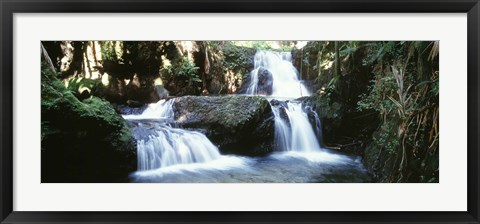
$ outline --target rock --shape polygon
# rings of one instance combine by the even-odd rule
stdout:
[[[115,110],[118,114],[127,115],[138,115],[143,113],[148,107],[148,105],[144,104],[143,106],[139,107],[131,107],[127,105],[121,104],[117,104],[113,103],[111,104]]]
[[[127,100],[126,102],[129,107],[135,108],[139,108],[144,106],[146,105],[142,102],[134,100]]]
[[[289,101],[281,101],[274,99],[270,101],[270,105],[275,108],[279,108],[278,109],[280,117],[286,124],[291,125],[290,122],[290,120],[287,113],[288,104],[286,103]]]
[[[94,97],[80,102],[49,70],[42,67],[41,118],[41,147],[42,151],[41,160],[41,182],[119,182],[128,181],[129,173],[136,170],[136,145],[126,121],[118,115],[110,104],[104,100]]]
[[[216,97],[198,96],[183,96],[175,99],[174,106],[175,121],[184,128],[192,129],[202,131],[214,144],[218,145],[222,153],[234,153],[246,155],[263,155],[273,150],[272,146],[274,134],[274,120],[272,112],[267,99],[257,96],[220,96]]]
[[[273,76],[269,70],[263,68],[259,68],[257,75],[258,77],[257,87],[256,91],[257,90],[256,94],[263,95],[271,95],[273,91]],[[243,83],[241,87],[238,91],[239,94],[246,94],[248,89],[251,84],[252,80],[250,75],[248,75]]]
[[[320,94],[315,94],[308,97],[303,97],[296,100],[299,101],[305,106],[316,112],[321,122],[323,138],[325,144],[333,143],[333,142],[338,134],[340,126],[342,123],[343,111],[340,104],[335,102],[330,104],[327,98]],[[309,118],[312,123],[315,119],[313,114],[309,114]]]
[[[169,91],[165,89],[163,85],[155,85],[155,91],[157,94],[159,98],[160,99],[164,99],[168,97],[169,95]]]
[[[257,90],[257,94],[264,95],[271,95],[272,93],[273,80],[273,76],[269,70],[263,68],[259,68],[258,73],[258,79]]]

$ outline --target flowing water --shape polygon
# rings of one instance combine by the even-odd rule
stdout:
[[[156,103],[151,104],[150,103],[141,114],[133,114],[123,115],[124,118],[128,120],[134,120],[136,119],[141,120],[145,120],[149,119],[153,120],[158,119],[173,119],[174,115],[173,109],[172,108],[173,100],[161,100]]]
[[[255,69],[251,72],[250,83],[247,90],[247,94],[254,95],[269,95],[270,102],[275,121],[274,153],[264,157],[249,157],[230,155],[221,155],[218,148],[210,142],[204,134],[198,132],[176,128],[173,120],[174,114],[172,107],[173,100],[163,101],[150,105],[140,114],[123,115],[125,119],[129,120],[135,137],[137,139],[138,171],[131,175],[131,181],[136,182],[224,183],[229,182],[238,183],[297,182],[301,183],[320,182],[369,182],[370,178],[361,161],[361,157],[342,154],[321,147],[321,122],[317,115],[311,108],[293,100],[287,100],[309,95],[309,91],[298,78],[298,74],[291,62],[291,54],[260,51],[255,56]]]
[[[279,150],[284,151],[313,152],[318,151],[322,151],[315,131],[319,128],[313,128],[308,118],[308,114],[304,110],[301,103],[287,102],[286,101],[285,106],[271,106],[275,117],[275,145]]]
[[[184,164],[153,170],[137,172],[130,176],[133,182],[161,183],[354,183],[369,182],[370,178],[367,173],[358,157],[326,152],[302,153],[292,151],[288,152],[277,152],[265,157],[246,157],[227,155],[221,156],[221,158],[207,163],[200,163]]]
[[[174,115],[172,106],[173,100],[161,101],[150,105],[140,114],[122,115],[125,119],[129,120],[133,130],[134,136],[137,140],[137,164],[139,171],[151,170],[180,164],[199,163],[208,162],[220,158],[220,154],[218,148],[211,143],[206,136],[198,132],[172,127]]]
[[[311,95],[305,86],[298,78],[298,70],[293,66],[291,54],[290,52],[282,52],[260,51],[254,55],[254,70],[251,71],[250,76],[250,82],[246,94],[251,95],[270,95],[276,97],[298,98],[298,97]],[[271,85],[271,93],[269,94],[262,93],[261,88],[268,84]],[[259,76],[266,74],[264,78]],[[264,81],[267,79],[272,81],[270,82]],[[259,73],[263,71],[269,71],[267,72]]]

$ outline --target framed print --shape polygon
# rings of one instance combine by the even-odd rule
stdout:
[[[287,1],[231,2],[211,1],[70,1],[2,1],[1,119],[1,223],[78,222],[160,223],[187,222],[290,223],[423,222],[478,223],[478,85],[478,1],[416,1],[406,2],[344,1],[336,2],[320,1],[297,2]]]

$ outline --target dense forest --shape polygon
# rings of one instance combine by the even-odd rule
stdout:
[[[261,171],[245,173],[238,170],[222,171],[229,179],[202,179],[197,182],[310,182],[439,182],[439,41],[42,41],[41,46],[42,182],[158,182],[143,179],[147,172],[139,173],[133,181],[132,173],[172,167],[180,163],[204,163],[217,160],[223,155],[235,155],[236,160]],[[298,151],[323,152],[319,164],[302,166],[290,158],[285,166],[276,151]],[[162,175],[166,182],[189,182],[200,175],[190,173],[184,177]],[[291,176],[257,179],[251,176],[270,176],[290,172]],[[295,76],[281,82],[284,72]],[[324,160],[335,154],[336,163]],[[301,179],[301,175],[311,175],[315,178]],[[309,132],[303,123],[302,116],[307,120]],[[349,163],[340,169],[339,162]]]

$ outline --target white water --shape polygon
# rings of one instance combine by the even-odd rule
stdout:
[[[141,115],[125,115],[124,117],[138,123],[144,132],[139,135],[149,137],[138,140],[138,171],[130,175],[133,182],[184,182],[189,183],[198,182],[203,183],[210,182],[264,182],[361,182],[370,180],[358,157],[339,154],[320,147],[321,131],[320,121],[314,111],[298,102],[287,101],[283,103],[275,104],[271,102],[271,107],[275,117],[275,152],[268,156],[256,158],[220,155],[218,149],[202,133],[170,127],[166,121],[173,121],[174,113],[172,108],[173,100],[150,105]],[[258,95],[256,88],[259,68],[268,69],[272,75],[273,79],[272,93],[269,99],[283,100],[310,95],[304,85],[298,80],[297,73],[291,62],[291,55],[287,53],[260,52],[255,55],[255,68],[252,72],[252,81],[247,93],[253,95]],[[315,121],[312,126],[308,116],[313,114]],[[147,123],[153,120],[160,120],[152,126]],[[137,121],[144,119],[148,121]]]
[[[320,119],[317,113],[309,106],[308,106],[304,108],[304,109],[310,112],[314,116],[315,122],[315,128],[314,130],[317,137],[318,142],[321,144],[323,140],[322,126],[321,123]]]
[[[309,121],[307,114],[300,103],[288,102],[286,107],[280,106],[271,106],[275,117],[275,145],[277,150],[284,151],[313,152],[322,150],[318,141],[317,136]],[[281,110],[283,109],[286,116],[285,120],[282,116]]]
[[[259,81],[259,74],[260,69],[267,69],[272,75],[273,82],[272,83],[272,96],[279,97],[296,98],[310,95],[310,93],[302,82],[298,78],[298,70],[293,66],[292,61],[291,52],[285,52],[258,51],[254,57],[254,70],[251,71],[250,76],[250,83],[246,92],[249,95],[258,95]]]
[[[173,100],[167,101],[160,101],[156,103],[148,105],[147,109],[142,114],[136,115],[122,115],[126,120],[157,120],[160,124],[145,128],[147,129],[153,129],[147,139],[137,139],[137,170],[141,171],[150,170],[177,165],[178,164],[201,163],[215,160],[221,157],[218,148],[211,143],[207,137],[203,134],[195,131],[191,131],[172,127],[164,121],[173,121],[174,116],[173,107]],[[139,125],[139,128],[143,128],[144,125]]]
[[[164,126],[159,130],[157,130],[157,136],[149,136],[149,141],[139,140],[137,146],[138,170],[149,170],[181,164],[196,163],[201,163],[211,161],[220,158],[220,154],[216,146],[211,143],[206,136],[198,132]]]
[[[172,100],[161,100],[156,103],[150,104],[147,107],[142,113],[143,114],[135,115],[122,115],[124,119],[131,120],[140,120],[145,119],[149,120],[162,119],[173,119],[174,115],[173,109],[172,106],[174,101]]]
[[[315,131],[309,121],[307,112],[303,110],[303,105],[297,102],[286,101],[286,106],[281,104],[275,106],[271,105],[275,118],[275,146],[277,151],[290,151],[307,152],[322,151],[316,134],[321,134],[319,130],[319,120],[318,118]],[[297,98],[311,95],[304,85],[298,78],[298,73],[292,63],[291,52],[284,52],[258,51],[254,57],[254,69],[250,74],[251,81],[246,93],[252,95],[258,95],[259,81],[259,71],[264,68],[271,73],[273,81],[272,84],[272,92],[269,98],[274,99]],[[314,111],[310,111],[317,117]]]
[[[201,163],[181,164],[160,169],[136,172],[131,175],[131,180],[135,182],[145,182],[186,183],[299,183],[322,182],[345,182],[349,183],[356,182],[368,182],[369,178],[366,170],[364,169],[359,157],[355,157],[333,153],[327,151],[313,152],[303,152],[289,151],[287,152],[275,152],[265,157],[255,157],[223,156],[219,159],[206,163]]]

